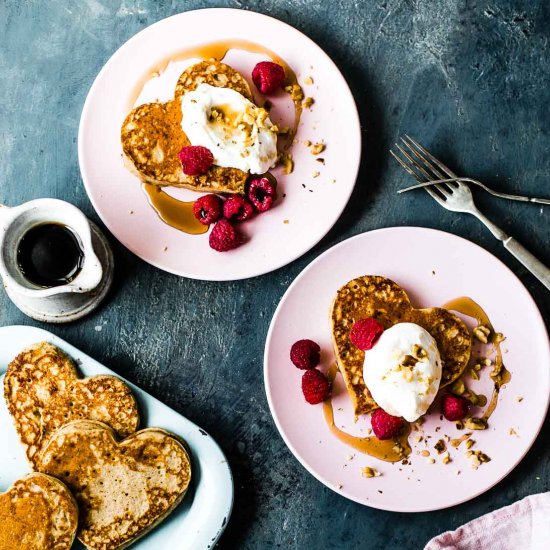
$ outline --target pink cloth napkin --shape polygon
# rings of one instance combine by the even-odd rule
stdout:
[[[448,531],[432,539],[426,546],[424,550],[550,550],[550,492],[527,497],[513,504],[485,515],[466,524],[454,531]]]

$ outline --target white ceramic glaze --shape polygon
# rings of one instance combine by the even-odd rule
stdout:
[[[0,273],[5,285],[10,291],[31,298],[45,298],[68,293],[87,293],[96,288],[101,281],[103,272],[102,265],[94,251],[90,223],[84,214],[77,208],[69,203],[56,199],[44,198],[30,201],[16,207],[1,206],[0,211]],[[32,283],[23,276],[17,264],[17,248],[22,237],[31,227],[48,222],[54,222],[63,224],[71,228],[77,237],[82,248],[84,259],[81,271],[70,283],[50,288],[45,288]]]

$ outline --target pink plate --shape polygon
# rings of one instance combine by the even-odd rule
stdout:
[[[385,510],[408,512],[436,510],[464,502],[486,491],[502,479],[516,466],[532,445],[540,430],[548,408],[550,391],[550,352],[547,332],[539,311],[528,292],[512,272],[496,258],[475,244],[448,233],[422,228],[400,227],[372,231],[347,240],[330,249],[309,265],[296,279],[284,295],[273,317],[266,343],[264,373],[267,396],[273,417],[286,444],[306,469],[329,488],[356,502]],[[466,457],[464,443],[457,450],[447,444],[452,462],[445,464],[432,446],[446,435],[456,439],[466,431],[458,431],[453,423],[441,419],[438,409],[428,415],[421,432],[413,432],[409,440],[413,449],[409,465],[387,463],[360,453],[335,438],[329,430],[323,416],[322,405],[308,405],[303,398],[300,385],[302,373],[291,364],[288,355],[292,342],[307,337],[318,342],[322,350],[322,371],[334,362],[328,313],[337,289],[351,279],[366,274],[376,274],[391,278],[407,291],[415,307],[428,307],[441,305],[456,297],[469,296],[485,309],[495,328],[507,337],[502,346],[505,366],[512,372],[512,381],[501,389],[499,404],[491,419],[487,430],[473,432],[474,446],[492,459],[474,471]],[[365,435],[370,423],[368,417],[360,417],[355,425],[349,399],[338,374],[333,392],[333,402],[337,425],[355,435]],[[485,367],[479,382],[467,381],[476,393],[490,394],[492,385],[488,376],[490,367]],[[367,465],[381,472],[381,477],[364,478],[361,471]],[[417,444],[413,437],[421,433],[425,439]],[[421,456],[421,450],[429,450],[430,457]]]
[[[85,187],[95,209],[110,231],[131,251],[149,263],[174,274],[204,280],[236,280],[267,273],[289,263],[309,250],[329,231],[340,215],[348,201],[354,186],[360,161],[361,143],[359,118],[351,92],[337,67],[317,45],[297,30],[278,20],[248,11],[228,9],[206,9],[182,13],[163,20],[143,30],[121,47],[104,66],[92,86],[83,109],[79,133],[79,161]],[[291,148],[295,163],[294,172],[286,177],[279,168],[274,171],[279,183],[279,195],[285,194],[270,211],[241,226],[250,241],[234,251],[219,254],[208,247],[208,234],[192,236],[164,224],[150,206],[137,178],[125,169],[121,155],[120,127],[134,102],[133,97],[153,68],[176,56],[177,52],[204,44],[242,39],[259,44],[280,56],[295,71],[306,95],[315,101],[311,109],[304,109],[295,144]],[[223,60],[249,78],[255,64],[267,57],[234,49]],[[167,71],[160,90],[152,86],[149,96],[170,99],[179,72]],[[326,143],[326,149],[321,155],[325,164],[318,161],[305,144],[305,140]],[[277,112],[285,119],[286,94],[279,94],[274,100],[274,123]],[[180,200],[194,201],[199,194],[183,189],[167,191]]]

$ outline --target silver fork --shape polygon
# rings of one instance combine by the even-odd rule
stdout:
[[[424,188],[436,202],[450,211],[468,213],[473,215],[479,219],[516,259],[520,261],[543,285],[550,289],[550,270],[516,240],[508,235],[478,210],[474,203],[471,191],[467,184],[462,181],[447,167],[409,136],[405,134],[405,138],[400,138],[401,144],[395,145],[401,156],[392,150],[390,152],[406,171],[421,183],[433,180],[454,180],[449,182],[437,183]]]

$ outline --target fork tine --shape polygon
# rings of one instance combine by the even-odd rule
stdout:
[[[426,170],[426,166],[420,163],[414,158],[404,149],[400,145],[396,144],[395,145],[397,148],[415,167],[419,171],[429,180],[433,179],[432,175]],[[433,188],[438,191],[439,195],[444,199],[448,198],[452,193],[452,191],[449,191],[440,185],[434,185]],[[415,154],[414,150],[411,150],[409,146],[406,147],[414,154]],[[421,181],[418,177],[419,181]]]
[[[392,150],[389,151],[392,155],[407,172],[420,182],[425,181],[413,168],[402,159]],[[395,144],[396,148],[406,157],[415,168],[421,172],[423,176],[428,178],[428,180],[432,179],[422,166],[417,162],[401,147],[397,144]],[[437,186],[435,186],[439,192],[439,194],[430,188],[426,188],[426,190],[435,200],[441,204],[445,204],[444,203],[449,194]]]
[[[405,134],[405,137],[420,151],[427,157],[436,165],[450,178],[456,178],[459,177],[455,174],[445,165],[430,153],[407,134]],[[445,177],[440,179],[446,179]]]
[[[423,172],[429,180],[438,179],[445,179],[445,175],[441,172],[420,152],[413,147],[405,140],[401,137],[401,141],[414,157],[420,160],[420,163],[424,166],[425,170]],[[442,195],[448,196],[453,193],[456,189],[447,183],[433,184],[433,187],[439,191]],[[428,173],[428,169],[432,172],[432,174]]]
[[[408,164],[404,161],[392,150],[390,150],[390,153],[399,164],[411,175],[419,182],[424,182],[423,178],[418,175]]]

